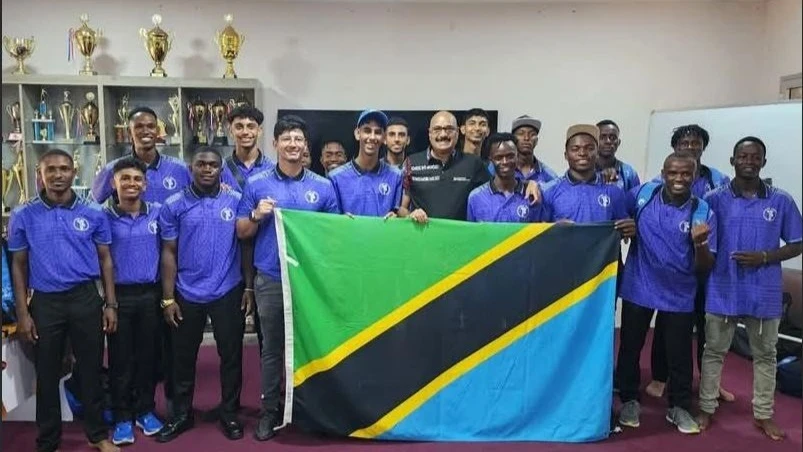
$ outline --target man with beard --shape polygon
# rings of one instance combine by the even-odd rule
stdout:
[[[324,170],[324,175],[328,176],[329,172],[346,163],[347,159],[344,145],[340,141],[334,140],[328,140],[323,143],[321,153],[320,162]]]
[[[386,163],[399,169],[401,169],[407,153],[407,148],[410,144],[411,138],[409,132],[409,128],[408,124],[403,118],[397,117],[391,117],[388,121],[386,132],[385,146],[387,150],[385,158]]]
[[[734,147],[731,162],[736,173],[733,181],[708,193],[705,198],[711,206],[722,229],[718,235],[716,260],[707,285],[706,304],[706,342],[703,354],[699,398],[700,412],[698,419],[701,429],[707,429],[717,408],[722,367],[732,341],[738,319],[746,326],[753,360],[753,423],[772,440],[780,440],[786,435],[772,419],[776,378],[776,348],[780,320],[783,313],[782,298],[782,262],[800,255],[802,250],[803,228],[801,213],[791,196],[783,190],[766,185],[760,178],[760,172],[766,163],[766,145],[759,138],[748,136],[738,141]],[[785,246],[778,247],[782,239]]]
[[[404,192],[399,213],[400,218],[409,216],[416,223],[426,223],[429,217],[462,220],[466,219],[468,194],[473,190],[492,179],[485,165],[477,156],[456,151],[458,128],[455,116],[447,111],[439,111],[431,119],[429,129],[430,148],[425,152],[420,152],[407,157],[405,161],[403,182]],[[540,200],[540,191],[536,183],[531,182],[526,185],[526,197],[534,204]]]
[[[692,194],[702,199],[707,192],[721,186],[727,185],[730,181],[728,176],[714,168],[702,164],[701,159],[710,139],[709,133],[703,128],[696,124],[677,127],[673,132],[670,143],[674,152],[689,152],[695,157],[697,164],[697,171],[691,187]],[[668,376],[667,362],[664,354],[665,346],[662,342],[665,335],[660,331],[661,325],[656,325],[651,355],[652,381],[647,385],[646,392],[650,395],[656,397],[662,397]],[[701,367],[702,359],[705,342],[705,288],[707,277],[700,277],[695,305],[694,327],[697,335],[697,357],[698,371]],[[720,396],[723,401],[732,402],[735,398],[732,393],[720,387]],[[660,176],[653,180],[660,182]]]
[[[235,440],[243,437],[243,425],[237,418],[242,382],[242,357],[245,316],[250,315],[254,293],[243,290],[241,267],[249,264],[242,261],[235,229],[235,215],[241,196],[237,191],[221,189],[222,156],[215,148],[201,147],[194,154],[191,165],[193,182],[182,191],[167,199],[160,214],[160,223],[162,243],[161,268],[163,300],[161,304],[166,322],[173,328],[172,353],[174,379],[174,408],[172,418],[157,436],[158,442],[169,442],[194,426],[192,403],[195,389],[197,357],[207,320],[210,317],[220,362],[221,401],[219,411],[219,423],[227,439]]]
[[[66,341],[68,337],[81,372],[77,377],[81,390],[81,401],[84,405],[84,431],[90,446],[103,452],[120,452],[107,438],[107,427],[103,420],[103,398],[100,379],[103,356],[104,333],[114,334],[117,324],[117,305],[114,283],[114,266],[109,248],[112,238],[108,220],[98,204],[79,198],[71,188],[76,173],[71,155],[61,149],[52,149],[45,152],[38,161],[38,173],[44,189],[37,197],[14,209],[9,220],[8,246],[12,256],[11,268],[17,318],[17,334],[21,339],[33,343],[36,372],[36,421],[38,432],[36,447],[37,452],[51,452],[58,449],[62,431],[59,383]],[[99,296],[95,282],[102,279],[105,301]],[[34,291],[28,306],[29,289]]]
[[[487,156],[482,156],[481,153],[483,142],[490,132],[489,121],[489,115],[483,109],[477,108],[471,108],[464,116],[463,123],[460,127],[460,132],[463,136],[463,143],[461,151],[465,154],[472,154],[482,158],[487,158]]]
[[[656,325],[660,323],[670,377],[666,419],[685,435],[699,433],[699,427],[689,412],[691,407],[693,370],[691,350],[691,332],[698,274],[709,271],[714,262],[714,255],[717,251],[717,218],[706,203],[691,193],[691,186],[696,170],[695,157],[685,151],[667,156],[662,169],[663,184],[649,183],[633,189],[629,209],[634,212],[639,225],[624,268],[620,293],[622,300],[622,313],[618,359],[616,368],[622,406],[619,417],[619,424],[633,428],[640,427],[639,387],[640,383],[640,356],[653,315],[657,310]]]
[[[626,192],[641,184],[638,174],[632,166],[616,158],[616,153],[621,143],[619,126],[613,121],[608,118],[597,123],[600,133],[600,139],[597,164],[597,171],[601,173],[606,181],[614,183]]]
[[[495,169],[495,175],[492,180],[473,190],[469,195],[468,202],[467,220],[474,222],[542,222],[542,205],[530,206],[525,196],[525,187],[524,182],[516,179],[515,174],[517,158],[517,151],[515,143],[515,136],[509,133],[496,133],[489,136],[485,142],[486,153]]]
[[[237,107],[228,116],[230,132],[235,140],[235,148],[231,155],[225,158],[221,177],[222,183],[241,193],[246,180],[255,173],[273,168],[274,164],[257,146],[262,133],[262,123],[264,119],[263,113],[258,109],[249,105]]]
[[[401,200],[402,193],[401,180],[401,171],[379,159],[379,152],[383,143],[388,119],[384,112],[377,110],[365,110],[359,116],[354,135],[359,144],[358,155],[350,162],[330,172],[329,177],[337,196],[341,212],[346,214],[381,217],[387,218],[396,216]]]
[[[511,127],[511,133],[516,137],[516,141],[519,154],[516,175],[517,179],[533,181],[545,183],[558,178],[558,175],[549,167],[534,156],[534,150],[538,143],[539,135],[541,128],[541,121],[526,115],[522,115],[514,120]]]
[[[274,207],[290,209],[334,213],[339,213],[336,196],[330,181],[303,168],[300,160],[307,143],[307,124],[297,117],[282,117],[274,127],[274,147],[277,151],[278,161],[274,169],[256,174],[247,181],[246,189],[237,210],[237,235],[242,240],[254,239],[255,252],[253,265],[256,269],[256,275],[253,281],[246,280],[246,285],[254,291],[261,327],[264,334],[261,355],[261,396],[262,412],[253,437],[259,441],[267,441],[275,436],[274,429],[282,418],[279,412],[284,343],[284,325],[283,292],[274,214]]]
[[[129,127],[129,133],[133,143],[133,152],[129,155],[141,160],[147,165],[146,179],[149,189],[143,195],[143,201],[162,203],[171,195],[180,191],[190,183],[191,179],[187,166],[184,162],[177,158],[159,153],[156,148],[158,132],[157,115],[153,110],[147,107],[136,107],[128,115]],[[103,203],[113,194],[114,190],[112,182],[114,165],[118,159],[108,163],[94,179],[91,193],[96,202]]]

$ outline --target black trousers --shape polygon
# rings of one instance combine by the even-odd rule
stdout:
[[[666,347],[663,341],[666,336],[660,328],[663,328],[656,322],[651,352],[651,364],[652,380],[666,383],[669,375],[666,353],[665,354]],[[696,332],[697,342],[696,347],[697,369],[701,373],[702,365],[702,359],[705,343],[705,296],[706,286],[704,282],[699,284],[697,290],[695,298],[695,305],[693,325]],[[693,333],[690,328],[689,334]]]
[[[692,376],[691,337],[689,333],[693,320],[693,313],[682,313],[658,311],[656,322],[661,324],[663,333],[669,372],[668,397],[670,407],[680,407],[690,411],[692,396]],[[639,400],[640,372],[640,356],[654,311],[623,299],[618,360],[616,371],[620,392],[620,399],[624,402]]]
[[[110,385],[113,411],[115,422],[129,421],[154,410],[155,384],[154,373],[157,350],[161,342],[160,338],[164,322],[160,306],[161,286],[157,284],[116,285],[116,295],[119,306],[118,313],[118,331],[109,337],[109,347]]]
[[[103,354],[104,336],[102,328],[103,302],[94,283],[89,281],[62,292],[50,293],[34,292],[30,305],[31,314],[39,336],[34,349],[36,373],[36,421],[38,429],[37,452],[52,452],[59,447],[62,432],[60,394],[59,386],[66,341],[69,338],[75,358],[81,369],[78,378],[82,403],[84,407],[83,425],[87,439],[93,443],[107,438],[107,428],[102,419],[102,403],[103,397],[100,378]]]
[[[179,323],[178,328],[172,330],[174,397],[173,402],[174,416],[192,416],[192,402],[195,388],[197,356],[202,339],[207,317],[211,318],[220,364],[221,399],[220,414],[221,419],[226,420],[233,418],[239,405],[242,385],[242,353],[245,317],[240,307],[242,302],[243,286],[239,285],[219,299],[208,303],[197,303],[186,299],[177,291],[176,300],[181,310],[183,318]]]

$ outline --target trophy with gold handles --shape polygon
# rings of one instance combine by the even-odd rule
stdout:
[[[221,31],[216,32],[215,38],[215,42],[218,46],[221,54],[226,62],[226,67],[223,78],[237,78],[233,64],[239,53],[241,47],[245,41],[245,35],[236,32],[232,26],[233,18],[232,14],[225,14],[224,19],[227,24],[225,28]]]
[[[19,192],[19,196],[16,205],[20,205],[24,203],[26,199],[23,180],[25,167],[23,156],[22,142],[20,141],[14,146],[15,160],[10,168],[2,170],[2,179],[3,184],[2,191],[2,197],[3,211],[6,212],[11,209],[5,205],[6,198],[13,186],[16,186]]]
[[[188,110],[188,116],[190,127],[193,132],[193,144],[207,145],[208,141],[206,127],[206,123],[208,115],[208,107],[206,103],[198,97],[195,101],[187,104]]]
[[[99,137],[96,132],[99,115],[99,111],[97,106],[94,101],[96,95],[92,92],[88,92],[85,97],[87,101],[80,110],[80,117],[82,124],[86,126],[86,130],[84,144],[97,144],[99,141]]]
[[[139,32],[144,41],[145,48],[155,65],[150,74],[153,77],[166,77],[167,75],[162,66],[162,65],[172,45],[172,37],[164,30],[160,26],[163,18],[158,14],[154,14],[151,19],[155,26],[148,31],[144,28],[140,28]]]
[[[6,110],[7,114],[11,117],[12,123],[12,132],[9,133],[8,137],[8,141],[13,142],[22,140],[21,123],[21,119],[20,102],[18,101],[13,102],[13,103],[6,105]]]
[[[124,94],[116,111],[118,118],[118,122],[114,125],[115,133],[115,143],[126,143],[126,133],[129,110],[129,94]]]
[[[65,139],[70,140],[73,138],[71,134],[73,121],[75,113],[75,108],[73,104],[70,100],[70,91],[67,90],[63,92],[64,101],[59,104],[58,111],[65,128]]]
[[[93,67],[91,57],[98,44],[98,40],[102,35],[101,29],[93,30],[88,25],[88,14],[83,14],[79,17],[83,25],[73,32],[73,38],[77,47],[85,59],[83,68],[78,73],[82,75],[98,75]]]
[[[209,109],[213,125],[214,135],[212,145],[221,146],[228,146],[228,139],[225,131],[224,124],[229,111],[229,107],[226,102],[218,98],[215,102],[209,105]]]
[[[36,47],[35,42],[33,37],[27,38],[12,38],[7,36],[3,36],[3,44],[8,54],[17,60],[17,69],[11,74],[18,75],[27,74],[24,64],[24,60],[32,54]]]
[[[169,116],[168,119],[174,131],[172,136],[169,140],[170,144],[178,144],[180,141],[180,129],[181,125],[180,114],[180,98],[178,94],[175,94],[168,97],[168,103],[172,111]]]

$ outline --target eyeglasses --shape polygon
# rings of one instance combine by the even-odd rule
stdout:
[[[440,126],[436,126],[429,129],[431,134],[439,134],[443,132],[450,134],[457,132],[457,128],[453,126],[445,126],[447,127]]]

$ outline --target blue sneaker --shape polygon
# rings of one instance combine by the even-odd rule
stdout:
[[[145,436],[152,436],[160,432],[163,427],[163,423],[151,412],[141,416],[136,419],[136,424],[143,432]]]
[[[74,394],[65,387],[64,390],[64,394],[67,401],[69,407],[74,417],[78,418],[82,417],[83,412],[83,408],[82,404]]]
[[[135,442],[133,427],[132,423],[128,421],[124,422],[120,422],[115,425],[114,432],[112,438],[112,443],[117,446],[131,444]]]

